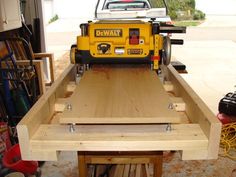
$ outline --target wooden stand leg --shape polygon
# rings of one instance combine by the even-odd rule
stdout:
[[[79,152],[78,153],[78,162],[79,170],[78,168],[79,172],[78,170],[79,177],[87,177],[87,166],[85,160],[85,154],[83,154]]]
[[[78,152],[78,159],[79,173],[79,177],[87,177],[87,164],[120,164],[138,164],[137,167],[138,171],[136,171],[136,176],[140,176],[141,174],[141,164],[147,163],[153,163],[154,167],[153,172],[153,177],[161,177],[162,175],[163,151],[158,151],[156,152],[141,152],[143,153],[134,152],[130,154],[130,152],[121,153],[113,152],[102,153],[96,152]],[[148,168],[146,168],[146,172],[148,175]],[[116,173],[120,175],[121,172],[116,172],[115,170]]]
[[[155,158],[154,163],[154,177],[161,177],[162,175],[162,170],[163,156],[163,152],[158,152],[158,153]]]

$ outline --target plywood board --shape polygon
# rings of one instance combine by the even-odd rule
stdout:
[[[155,71],[151,71],[149,67],[122,67],[109,65],[105,67],[95,67],[88,71],[86,71],[71,97],[65,102],[72,105],[72,110],[65,110],[60,117],[60,123],[96,124],[97,123],[107,124],[114,123],[112,124],[129,123],[180,123],[180,118],[174,108],[170,109],[169,105],[172,104],[170,99],[165,90]]]

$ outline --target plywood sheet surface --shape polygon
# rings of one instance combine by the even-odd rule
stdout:
[[[68,98],[66,104],[72,104],[72,110],[65,110],[60,117],[60,123],[69,123],[94,124],[98,123],[105,124],[115,123],[119,124],[132,123],[176,123],[180,122],[180,118],[175,110],[176,109],[169,109],[169,105],[171,102],[160,81],[156,73],[150,70],[149,67],[134,66],[130,67],[108,66],[102,66],[98,67],[94,67],[90,70],[85,72],[79,84],[70,98]]]

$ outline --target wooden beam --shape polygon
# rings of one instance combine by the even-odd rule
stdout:
[[[173,67],[169,65],[168,68],[167,75],[168,73],[168,78],[172,83],[174,86],[174,92],[177,97],[181,97],[186,104],[186,113],[192,123],[198,123],[207,137],[209,141],[208,148],[208,152],[207,159],[216,159],[218,156],[221,131],[221,123],[201,99],[189,85],[181,78],[177,72]]]
[[[50,78],[52,84],[55,80],[55,75],[54,73],[55,69],[54,58],[54,54],[52,53],[34,53],[34,57],[37,58],[43,59],[48,58],[49,60],[50,74]]]
[[[19,123],[17,126],[17,131],[20,145],[21,149],[21,154],[23,159],[28,160],[32,157],[33,159],[33,152],[29,145],[30,140],[35,133],[37,131],[41,124],[48,124],[54,114],[55,110],[55,104],[56,98],[58,98],[63,97],[66,89],[67,83],[72,80],[75,73],[75,69],[73,65],[70,65],[65,71],[62,75],[57,81],[58,82],[54,84],[50,87],[52,88],[42,96],[41,97],[30,110]],[[50,155],[46,158],[51,159]],[[45,149],[44,147],[40,150]]]
[[[171,97],[171,100],[174,106],[176,111],[180,112],[184,112],[186,108],[186,104],[183,100],[182,98],[178,97]]]
[[[63,112],[64,111],[66,107],[66,105],[67,101],[68,103],[67,98],[58,98],[57,100],[56,98],[55,107],[55,112]]]
[[[124,165],[117,165],[116,168],[114,175],[114,177],[123,177],[124,169]]]
[[[185,112],[178,112],[181,119],[181,123],[183,124],[187,124],[191,123],[187,116]]]
[[[31,139],[30,146],[32,149],[39,150],[43,149],[43,147],[47,146],[47,150],[54,151],[62,150],[63,151],[111,151],[144,151],[167,150],[192,150],[207,149],[208,142],[206,137],[199,126],[200,125],[194,124],[182,124],[178,125],[172,125],[173,130],[169,132],[166,132],[166,126],[152,125],[119,125],[87,125],[75,126],[75,132],[71,133],[69,131],[69,126],[55,125],[41,125],[37,131]]]
[[[164,88],[166,92],[170,92],[174,91],[174,87],[172,83],[170,82],[172,81],[165,81],[163,87],[164,85]]]
[[[49,156],[50,156],[50,161],[57,161],[57,160],[59,153],[59,152],[45,150],[46,149],[38,151],[33,150],[31,151],[31,155],[32,159],[37,159],[37,161],[47,161]],[[29,160],[31,159],[26,159]]]
[[[153,165],[154,165],[154,169],[153,176],[156,177],[162,177],[162,171],[163,157],[163,152],[160,152],[153,157],[155,157],[155,161]]]
[[[135,177],[136,164],[131,164],[130,169],[129,175],[131,175],[128,177]]]
[[[127,164],[124,166],[124,170],[123,177],[129,177],[130,165],[131,164]]]
[[[182,152],[182,159],[185,160],[201,160],[208,159],[208,152],[207,148],[206,150],[202,150],[198,149],[200,150],[187,150]]]
[[[85,155],[80,153],[78,155],[78,163],[79,169],[78,174],[79,172],[79,177],[87,177],[87,165],[85,161]]]
[[[135,177],[141,177],[141,164],[137,164],[136,166]]]
[[[145,164],[145,169],[146,177],[151,177],[150,170],[149,169],[149,165],[147,164]]]
[[[76,84],[75,81],[71,81],[67,86],[67,92],[74,92],[76,88]]]
[[[95,156],[91,157],[90,158],[89,162],[93,164],[121,164],[138,163],[151,163],[154,161],[148,156],[144,157],[130,156],[132,155],[128,156],[124,156],[120,155],[119,157],[110,156],[106,155],[108,156],[98,157]]]

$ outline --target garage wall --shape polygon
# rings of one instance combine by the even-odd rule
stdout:
[[[82,0],[84,1],[78,0],[54,0],[54,13],[57,14],[58,14],[59,18],[79,18],[92,17],[94,16],[94,12],[97,0]]]
[[[51,18],[55,15],[54,8],[54,1],[52,0],[44,0],[44,18],[46,23],[48,23]]]

